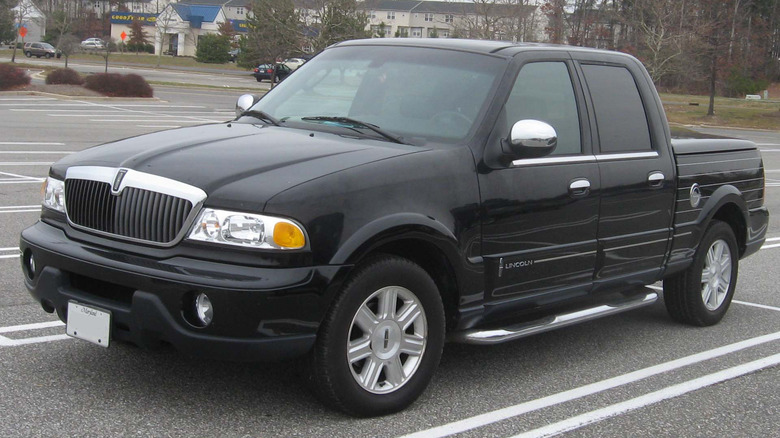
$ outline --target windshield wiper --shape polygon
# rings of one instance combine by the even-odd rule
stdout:
[[[246,116],[250,116],[271,124],[275,126],[281,126],[281,121],[277,119],[269,114],[263,111],[259,110],[248,110],[241,114],[241,117]]]
[[[338,116],[314,116],[310,117],[303,117],[302,120],[307,121],[332,122],[349,127],[357,129],[367,129],[374,132],[391,141],[400,144],[409,144],[402,140],[402,137],[386,131],[375,125],[348,117]]]

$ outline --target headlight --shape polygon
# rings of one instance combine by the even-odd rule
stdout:
[[[211,209],[206,208],[202,210],[191,231],[188,238],[193,240],[256,248],[289,250],[300,249],[306,247],[306,238],[302,227],[291,220],[262,215]]]
[[[48,177],[43,187],[43,206],[60,212],[65,213],[65,205],[64,182],[50,177]]]

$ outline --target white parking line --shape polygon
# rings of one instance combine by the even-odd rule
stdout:
[[[53,145],[65,145],[65,143],[57,142],[27,142],[21,141],[23,142],[0,142],[0,145]]]
[[[753,372],[780,364],[780,353],[751,362],[714,373],[638,397],[581,415],[553,424],[514,436],[513,438],[549,437],[573,430],[622,414],[666,400],[680,396],[697,390],[733,379]]]
[[[16,258],[20,257],[20,254],[13,254],[11,255],[0,255],[0,259],[7,259]]]
[[[0,209],[0,214],[9,213],[21,213],[36,212],[40,212],[41,208],[39,207],[30,207],[32,208],[18,209],[13,210],[7,209]]]
[[[8,333],[12,332],[32,330],[48,328],[61,326],[66,325],[60,321],[51,321],[49,322],[36,323],[19,325],[14,326],[0,327],[0,333]]]
[[[780,308],[754,303],[747,302],[736,300],[732,300],[732,303],[734,303],[748,306],[753,307],[780,312]]]
[[[26,154],[24,155],[31,154],[72,154],[76,152],[70,151],[0,151],[0,154]]]
[[[48,162],[0,162],[0,166],[48,166],[54,163],[50,161]]]
[[[163,119],[164,122],[179,123],[215,123],[224,122],[224,120],[198,119],[192,118],[194,119],[180,120],[173,120]],[[148,117],[144,119],[90,119],[90,121],[97,122],[120,122],[124,123],[133,122],[146,122],[150,121]],[[159,117],[156,118],[159,119]]]
[[[780,331],[770,334],[753,338],[695,354],[587,385],[538,399],[472,417],[451,423],[406,435],[402,438],[421,438],[444,437],[471,430],[531,412],[599,393],[671,371],[733,353],[752,347],[780,339]]]
[[[15,339],[11,339],[0,335],[0,347],[10,347],[40,343],[58,341],[72,338],[66,334],[61,334],[57,335],[52,335]],[[7,333],[29,331],[64,326],[65,324],[60,321],[50,321],[41,323],[27,324],[4,327],[0,327],[0,333]]]

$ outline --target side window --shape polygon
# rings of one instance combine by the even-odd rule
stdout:
[[[518,121],[528,119],[533,119],[543,121],[551,125],[555,129],[558,136],[558,144],[552,155],[580,154],[582,150],[580,132],[580,125],[576,101],[572,83],[567,65],[563,62],[536,62],[525,65],[518,75],[505,107],[508,132],[512,125]]]
[[[582,65],[583,70],[594,106],[600,142],[601,153],[631,152],[647,152],[652,150],[652,146],[647,119],[642,100],[635,82],[629,70],[623,67],[596,65]]]

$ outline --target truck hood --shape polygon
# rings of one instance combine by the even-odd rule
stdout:
[[[214,207],[242,209],[248,211],[262,211],[267,200],[284,190],[329,174],[383,159],[419,152],[422,148],[369,139],[349,137],[324,132],[238,123],[227,123],[183,128],[134,137],[95,147],[70,156],[52,165],[52,175],[62,178],[70,166],[84,166],[123,167],[176,180],[202,189],[208,196],[206,204]]]

